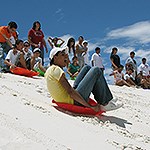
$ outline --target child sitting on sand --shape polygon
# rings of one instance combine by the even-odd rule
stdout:
[[[114,75],[115,84],[119,86],[121,86],[125,85],[129,87],[132,86],[124,80],[124,74],[122,73],[124,66],[122,65],[120,65],[118,69],[114,71],[112,72],[114,73],[109,74],[111,75],[109,76]]]

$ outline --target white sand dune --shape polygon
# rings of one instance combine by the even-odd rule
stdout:
[[[150,90],[137,89],[125,87],[119,87],[111,85],[110,88],[114,96],[124,103],[123,107],[117,110],[108,112],[99,117],[75,116],[60,112],[51,106],[51,98],[47,90],[44,78],[35,79],[9,74],[2,74],[0,81],[0,150],[71,150],[101,150],[99,149],[108,150],[150,150]]]

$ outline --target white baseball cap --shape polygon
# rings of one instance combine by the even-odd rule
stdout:
[[[52,59],[56,54],[58,52],[62,52],[64,49],[66,54],[67,52],[67,47],[61,47],[63,48],[57,47],[56,47],[54,48],[50,51],[50,55],[49,56],[51,60],[52,60]]]
[[[41,50],[39,48],[35,48],[33,51],[33,53],[37,52],[41,53]]]

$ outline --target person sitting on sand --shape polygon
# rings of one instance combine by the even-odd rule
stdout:
[[[114,75],[115,85],[121,86],[125,85],[129,87],[132,86],[124,80],[124,73],[123,75],[122,71],[124,67],[123,65],[120,65],[118,69],[114,71],[112,72],[114,73],[109,74],[111,75],[109,76]]]
[[[70,76],[71,80],[75,80],[80,70],[80,66],[78,64],[78,60],[76,56],[75,55],[72,59],[72,63],[70,63],[68,67],[67,72]]]
[[[24,46],[22,50],[18,56],[18,57],[15,64],[17,65],[15,66],[21,67],[27,69],[29,69],[30,71],[31,67],[31,57],[33,54],[31,50],[28,48],[30,48],[30,44],[27,40],[25,41],[24,42],[23,46]]]
[[[131,85],[136,86],[134,78],[132,75],[134,71],[132,68],[129,68],[126,72],[124,76],[125,81]]]
[[[42,65],[42,60],[40,56],[41,50],[38,48],[36,48],[33,50],[33,54],[31,58],[31,70],[36,71],[40,73],[41,73],[41,74],[43,77],[46,70]]]
[[[70,85],[67,79],[63,70],[63,69],[66,65],[66,62],[68,57],[64,48],[55,48],[51,50],[50,55],[51,62],[50,63],[50,67],[46,70],[45,77],[47,85],[48,90],[50,93],[53,99],[57,102],[70,103],[68,104],[80,105],[91,108],[95,111],[97,112],[101,110],[107,111],[116,109],[121,107],[122,105],[117,102],[113,101],[113,97],[111,92],[108,86],[101,70],[97,67],[93,67],[91,68],[90,66],[86,65],[82,68],[75,81],[73,87]],[[94,97],[97,102],[97,106],[91,106],[88,102],[91,92],[93,93]]]
[[[20,53],[21,50],[22,52],[23,45],[23,41],[21,40],[17,40],[13,48],[14,49],[9,50],[8,54],[6,56],[4,63],[5,63],[7,67],[8,68],[3,71],[5,72],[9,72],[10,67],[11,68],[15,68],[17,66],[15,64]]]

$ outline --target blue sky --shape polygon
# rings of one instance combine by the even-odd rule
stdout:
[[[89,41],[89,51],[90,55],[93,53],[96,46],[101,46],[102,54],[106,68],[105,74],[107,75],[111,72],[110,67],[109,55],[111,50],[111,48],[115,46],[119,48],[119,52],[118,53],[121,58],[122,65],[128,56],[130,51],[134,50],[136,53],[136,59],[139,65],[142,57],[146,57],[150,63],[150,13],[150,0],[85,0],[78,0],[74,1],[68,0],[59,0],[55,1],[47,0],[14,0],[12,1],[1,1],[0,18],[0,25],[7,25],[8,22],[12,20],[16,21],[19,27],[18,29],[20,39],[27,39],[27,34],[32,25],[34,21],[39,20],[42,25],[42,29],[44,32],[46,40],[48,36],[56,37],[55,36],[61,37],[66,41],[71,35],[77,40],[78,36],[83,35],[85,39]]]

